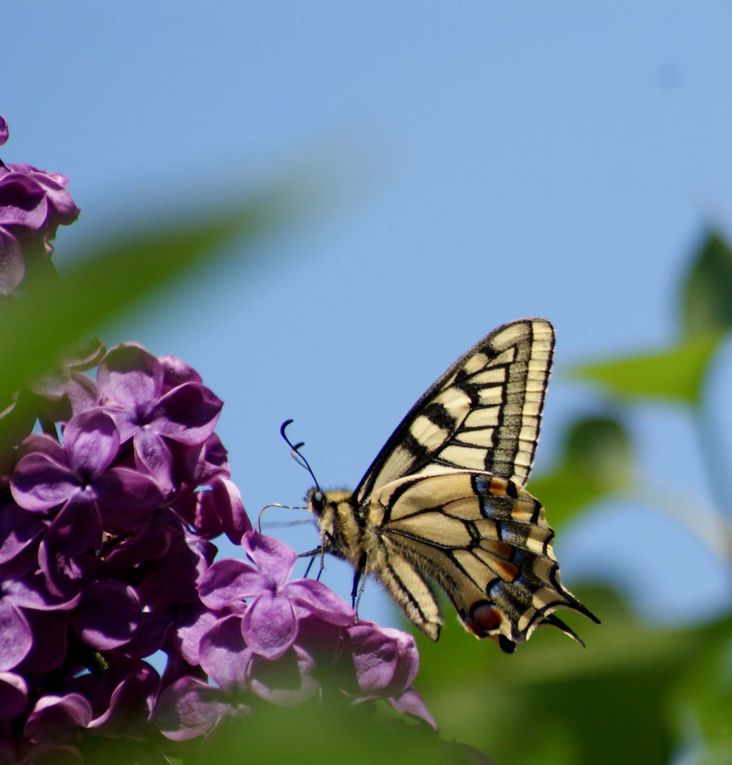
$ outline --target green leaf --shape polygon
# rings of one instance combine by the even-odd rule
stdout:
[[[74,261],[59,279],[53,274],[38,278],[19,299],[5,304],[0,320],[0,402],[7,402],[13,393],[49,370],[68,348],[96,333],[101,326],[136,306],[176,278],[211,259],[225,246],[236,242],[235,256],[253,258],[253,245],[262,234],[284,224],[292,217],[294,196],[292,186],[282,184],[263,191],[213,214],[162,225],[157,229],[110,237]]]
[[[711,230],[707,234],[695,254],[682,286],[680,304],[683,332],[688,336],[724,332],[732,329],[732,249],[719,231]]]
[[[720,343],[720,335],[706,335],[693,338],[669,350],[622,357],[604,362],[581,365],[575,368],[572,373],[575,378],[597,383],[608,392],[616,396],[649,399],[671,400],[694,406],[698,404],[710,363]]]

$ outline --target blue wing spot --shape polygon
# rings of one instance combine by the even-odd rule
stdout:
[[[495,580],[487,587],[487,593],[495,602],[495,599],[503,594],[503,588],[504,582],[501,580]]]
[[[475,491],[482,497],[490,496],[491,478],[481,475],[477,475],[473,477]]]

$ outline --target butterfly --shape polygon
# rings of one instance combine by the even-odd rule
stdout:
[[[317,485],[307,493],[307,502],[319,529],[321,546],[311,553],[330,553],[351,563],[355,571],[352,594],[354,603],[367,575],[378,578],[410,621],[432,639],[438,640],[442,619],[431,583],[437,584],[447,594],[465,628],[478,638],[492,637],[506,653],[527,640],[538,625],[553,625],[582,644],[580,637],[553,612],[563,606],[600,621],[560,583],[558,564],[552,549],[553,532],[546,521],[542,504],[525,489],[534,458],[554,346],[554,328],[545,318],[526,318],[502,325],[487,335],[456,361],[419,399],[397,427],[353,491],[322,491]]]

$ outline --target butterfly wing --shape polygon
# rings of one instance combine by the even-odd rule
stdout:
[[[313,491],[310,503],[328,550],[350,560],[356,569],[355,582],[366,572],[378,576],[411,621],[433,639],[438,639],[441,618],[429,581],[434,581],[447,592],[466,628],[479,637],[495,637],[506,652],[525,641],[540,623],[552,624],[578,640],[570,628],[553,614],[558,607],[569,607],[597,620],[560,582],[558,566],[551,547],[553,532],[546,522],[541,504],[522,488],[529,476],[539,435],[543,403],[553,355],[554,330],[547,320],[535,318],[512,322],[494,330],[454,363],[412,407],[375,459],[354,493]]]
[[[512,480],[522,485],[526,483],[532,464],[540,429],[541,413],[553,354],[554,332],[550,323],[544,319],[532,318],[508,323],[490,333],[453,364],[414,405],[383,447],[355,491],[357,503],[364,503],[376,489],[400,477],[441,469],[445,467],[489,472],[496,476]]]
[[[526,640],[540,623],[552,624],[579,641],[574,632],[552,613],[559,607],[568,607],[597,620],[560,582],[558,565],[552,549],[553,532],[546,521],[541,503],[514,482],[482,472],[450,470],[410,476],[389,483],[376,491],[370,502],[368,519],[371,526],[379,529],[384,561],[374,570],[407,614],[408,618],[433,639],[438,639],[440,620],[425,575],[439,584],[450,598],[466,628],[478,637],[496,637],[507,652]]]

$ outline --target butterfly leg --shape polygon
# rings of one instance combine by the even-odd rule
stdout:
[[[324,555],[324,549],[322,545],[309,551],[297,555],[298,558],[304,558],[309,557],[310,559],[305,572],[304,577],[308,577],[313,564],[317,556],[320,556],[320,567],[317,576],[318,581],[324,568],[324,563],[323,559]]]
[[[355,568],[354,576],[351,594],[353,608],[356,613],[355,620],[358,621],[358,607],[365,588],[366,578],[363,574],[366,566],[367,557],[365,551],[359,558],[358,564]]]

